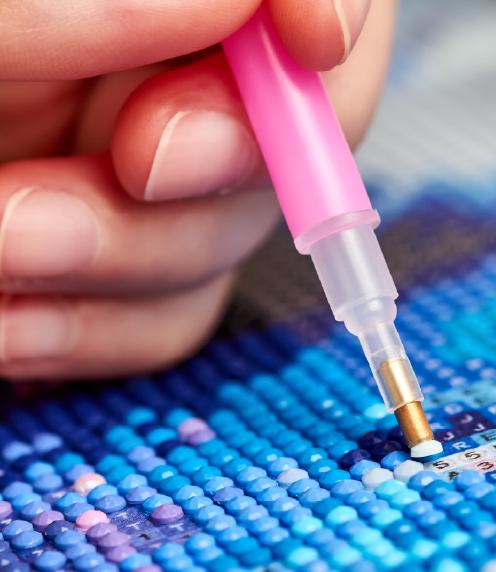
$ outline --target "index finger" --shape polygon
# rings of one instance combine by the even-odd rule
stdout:
[[[17,0],[3,0],[0,4],[0,79],[31,80],[73,79],[93,76],[108,72],[131,68],[179,56],[203,49],[218,42],[241,26],[256,10],[261,0],[236,0],[234,10],[232,0],[73,0],[30,0],[28,10],[25,3]]]
[[[3,0],[0,5],[0,79],[21,80],[49,80],[82,78],[153,63],[198,51],[219,42],[237,29],[255,12],[262,0],[162,0],[77,0],[70,2],[63,0],[32,0],[27,11],[25,3],[14,0]],[[345,59],[362,26],[370,0],[267,0],[277,29],[292,55],[306,66],[327,70]]]

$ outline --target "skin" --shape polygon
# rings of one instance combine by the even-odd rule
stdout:
[[[83,268],[48,276],[35,260],[26,259],[22,275],[1,271],[0,376],[19,379],[114,376],[152,370],[175,362],[191,354],[206,339],[221,316],[239,264],[267,237],[280,215],[245,114],[222,53],[215,45],[245,22],[257,8],[260,0],[237,0],[235,11],[230,0],[89,1],[37,0],[25,5],[17,0],[4,0],[0,7],[0,204],[5,222],[5,207],[13,193],[22,188],[42,188],[77,196],[95,213],[102,241],[97,256]],[[377,102],[386,73],[394,14],[393,0],[376,0],[367,11],[359,0],[345,1],[351,53],[345,53],[343,30],[332,0],[270,0],[269,7],[274,23],[289,52],[303,65],[321,71],[350,145],[355,148],[365,132]],[[184,185],[180,173],[172,173],[174,182],[154,203],[144,199],[145,190],[164,122],[183,110],[212,109],[225,113],[244,128],[249,165],[230,173],[229,184],[218,188]],[[65,355],[10,357],[22,331],[10,316],[40,312],[55,306],[70,315],[75,334]],[[0,226],[0,256],[5,271],[7,255],[1,243],[5,238]],[[190,167],[200,173],[203,165],[192,162]]]

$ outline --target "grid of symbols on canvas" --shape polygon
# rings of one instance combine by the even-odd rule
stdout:
[[[0,570],[156,571],[290,570],[367,572],[375,570],[496,571],[496,426],[496,369],[494,331],[496,320],[496,256],[490,254],[492,242],[480,212],[454,214],[458,228],[462,217],[478,238],[460,261],[459,249],[443,252],[443,266],[421,268],[404,293],[397,322],[424,388],[427,410],[437,437],[444,442],[445,457],[427,466],[411,461],[393,415],[386,413],[355,341],[339,327],[331,327],[327,308],[317,307],[287,321],[213,340],[199,356],[171,372],[101,388],[66,389],[62,395],[4,404],[0,434]],[[435,248],[442,248],[426,230],[422,244],[426,260]],[[429,228],[428,207],[416,223]]]

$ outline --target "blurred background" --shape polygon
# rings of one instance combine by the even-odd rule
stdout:
[[[376,205],[383,215],[404,204],[406,196],[414,196],[426,190],[423,186],[441,182],[458,188],[458,192],[482,201],[496,196],[496,3],[492,0],[449,0],[421,1],[402,0],[399,4],[396,38],[388,83],[371,129],[356,156],[365,178],[374,183]]]

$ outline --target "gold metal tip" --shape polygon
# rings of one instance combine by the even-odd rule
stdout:
[[[395,415],[406,439],[410,447],[427,440],[433,439],[433,432],[427,420],[421,404],[419,401],[415,401],[406,404],[400,407],[395,411]]]
[[[409,361],[403,358],[395,358],[383,361],[379,368],[379,373],[384,383],[384,386],[391,402],[396,405],[405,404],[419,400],[419,395],[416,389],[418,387],[415,375]]]

